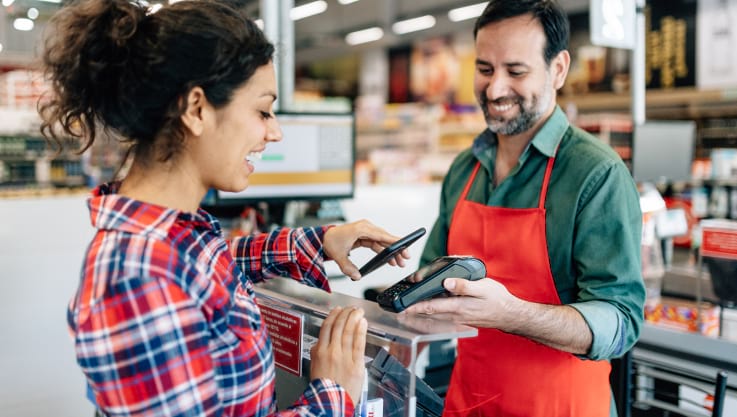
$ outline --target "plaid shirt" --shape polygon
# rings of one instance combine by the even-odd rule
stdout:
[[[74,340],[77,359],[94,393],[98,405],[108,416],[264,416],[276,413],[272,346],[254,299],[253,282],[278,276],[288,276],[309,285],[330,290],[323,267],[321,243],[325,228],[281,229],[268,234],[225,242],[218,221],[201,209],[196,213],[186,213],[129,199],[115,194],[118,183],[100,186],[88,203],[93,226],[98,230],[86,253],[80,285],[69,306],[68,321]],[[352,415],[354,406],[345,390],[330,380],[315,379],[290,409],[281,415],[320,416]]]

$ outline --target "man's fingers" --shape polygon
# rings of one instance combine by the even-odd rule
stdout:
[[[457,298],[450,297],[446,298],[439,298],[428,301],[420,302],[409,307],[406,311],[409,313],[414,313],[430,315],[438,314],[451,313],[458,311],[459,306]]]

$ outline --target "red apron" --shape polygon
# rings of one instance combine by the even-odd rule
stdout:
[[[478,337],[458,339],[458,353],[445,403],[444,417],[466,416],[543,417],[610,417],[609,362],[582,360],[571,354],[548,347],[523,337],[487,328],[478,328]],[[477,164],[460,197],[451,220],[447,248],[449,254],[473,255],[485,261],[487,274],[503,284],[515,296],[532,302],[561,305],[551,273],[546,241],[544,204],[554,160],[551,156],[548,161],[537,208],[523,209],[492,207],[465,200],[479,168]]]

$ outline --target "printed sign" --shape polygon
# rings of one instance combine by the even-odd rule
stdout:
[[[722,258],[737,259],[737,230],[709,228],[703,227],[702,238],[702,249],[701,247],[702,256],[708,256]]]
[[[634,0],[591,0],[590,5],[590,21],[591,41],[594,45],[628,49],[634,49],[636,41],[635,36],[636,6]]]
[[[300,314],[289,312],[263,304],[259,302],[262,317],[266,325],[266,328],[272,341],[274,358],[276,366],[286,371],[298,376],[302,376],[302,349],[303,327],[304,317]]]

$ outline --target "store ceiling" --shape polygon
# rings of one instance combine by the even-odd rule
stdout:
[[[328,8],[324,13],[306,18],[295,22],[295,38],[296,60],[298,64],[337,57],[379,47],[384,48],[394,46],[409,44],[416,39],[470,31],[473,25],[473,19],[461,22],[451,22],[447,16],[447,11],[453,8],[479,3],[477,0],[362,0],[342,6],[337,0],[327,0]],[[61,5],[42,0],[16,0],[8,7],[0,6],[0,42],[3,46],[0,55],[0,67],[10,67],[16,65],[27,65],[33,61],[46,20]],[[391,26],[395,21],[419,16],[431,13],[436,19],[436,24],[433,28],[399,36],[392,33]],[[345,43],[344,38],[347,33],[373,26],[381,26],[385,34],[381,40],[361,45],[351,46]],[[24,32],[13,29],[13,21],[18,17],[24,17],[32,6],[40,11],[34,29]],[[260,0],[226,0],[243,8],[250,16],[258,17]],[[588,9],[589,0],[559,0],[565,9],[572,13]],[[294,4],[299,6],[312,0],[295,0]],[[10,0],[2,0],[3,5]],[[149,0],[151,4],[157,0]]]
[[[363,51],[371,48],[397,46],[411,43],[413,40],[461,32],[470,32],[473,27],[474,19],[460,22],[452,22],[448,19],[447,12],[452,9],[477,3],[481,0],[362,0],[342,6],[337,0],[326,0],[329,6],[324,13],[306,18],[295,22],[295,46],[297,63],[311,62]],[[399,36],[392,33],[391,26],[396,21],[420,16],[431,13],[436,19],[436,24],[433,28]],[[347,45],[344,39],[347,33],[373,26],[383,27],[385,37],[375,42],[353,46]],[[561,5],[570,13],[588,10],[589,0],[559,0]],[[258,16],[259,0],[241,1],[250,16]],[[295,0],[295,6],[307,3],[313,0]]]

